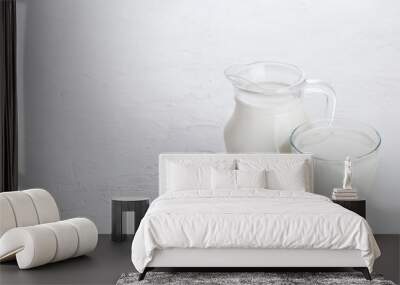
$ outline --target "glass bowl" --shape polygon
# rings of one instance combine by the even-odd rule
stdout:
[[[372,127],[364,123],[349,119],[339,118],[341,119],[313,121],[305,123],[294,129],[290,137],[290,143],[292,152],[299,153],[312,153],[314,160],[314,192],[320,194],[331,196],[333,188],[341,188],[344,171],[344,161],[348,155],[352,162],[353,186],[359,193],[360,197],[367,196],[367,194],[373,187],[376,171],[378,164],[378,154],[381,144],[381,138],[378,132]]]

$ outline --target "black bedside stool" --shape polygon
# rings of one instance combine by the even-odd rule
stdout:
[[[347,209],[356,213],[361,216],[361,217],[366,218],[366,200],[360,199],[356,199],[358,200],[331,200],[335,203],[338,204]]]
[[[122,233],[122,216],[123,212],[128,211],[135,211],[135,233],[139,226],[140,222],[144,216],[149,206],[150,199],[146,197],[137,197],[133,196],[131,197],[116,197],[112,198],[112,241],[123,241],[126,237],[126,235]]]

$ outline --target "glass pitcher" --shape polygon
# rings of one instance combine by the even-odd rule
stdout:
[[[246,152],[290,152],[289,138],[292,131],[299,125],[309,120],[303,105],[303,96],[307,94],[319,94],[326,97],[325,116],[332,121],[335,112],[336,100],[335,92],[331,86],[323,81],[306,79],[303,71],[294,65],[276,62],[256,62],[250,64],[230,66],[225,72],[226,77],[230,80],[234,87],[236,105],[233,114],[225,126],[224,134],[226,150],[231,153]]]

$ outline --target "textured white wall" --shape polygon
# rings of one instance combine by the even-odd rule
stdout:
[[[293,63],[302,67],[309,76],[330,80],[338,94],[338,114],[369,122],[382,133],[383,144],[376,190],[368,202],[368,218],[376,233],[400,233],[400,193],[398,177],[399,150],[400,62],[400,1],[337,0],[327,1],[264,1],[128,0],[111,1],[107,0],[18,0],[20,92],[21,120],[21,187],[45,187],[54,194],[65,218],[79,215],[91,217],[102,232],[110,232],[110,199],[112,195],[146,194],[154,198],[157,194],[157,156],[159,152],[176,151],[223,151],[223,127],[233,108],[232,89],[223,75],[224,68],[233,63],[243,63],[258,60],[277,60]]]

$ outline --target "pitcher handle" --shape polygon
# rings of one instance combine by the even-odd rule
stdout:
[[[332,122],[334,118],[336,109],[336,94],[332,86],[326,82],[316,79],[307,79],[305,85],[303,89],[303,93],[315,93],[319,94],[324,95],[326,99],[326,103],[325,114],[326,118]]]

